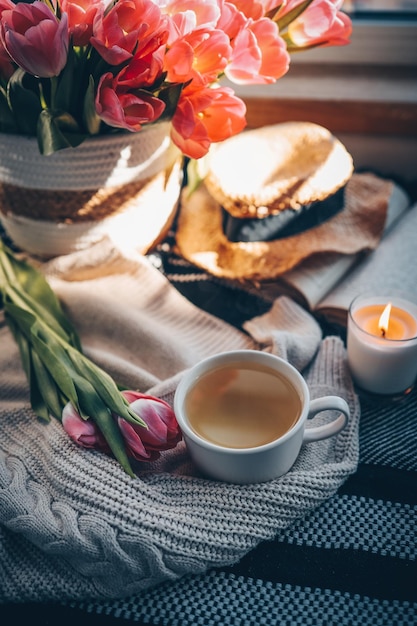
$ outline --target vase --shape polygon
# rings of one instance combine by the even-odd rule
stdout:
[[[134,249],[144,254],[153,248],[167,233],[175,217],[181,189],[183,168],[182,155],[170,140],[170,124],[165,122],[149,126],[136,133],[117,133],[88,138],[77,147],[58,151],[48,156],[40,155],[36,138],[2,133],[0,144],[0,219],[5,232],[16,246],[27,253],[44,258],[49,258],[85,249],[107,237],[123,248]]]

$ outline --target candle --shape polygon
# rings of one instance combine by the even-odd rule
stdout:
[[[349,366],[354,380],[359,387],[372,393],[392,395],[404,393],[413,386],[417,377],[417,305],[405,299],[397,297],[367,296],[360,296],[351,303],[348,318],[347,347]]]

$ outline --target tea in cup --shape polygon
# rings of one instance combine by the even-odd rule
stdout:
[[[174,401],[174,410],[188,450],[194,462],[204,474],[215,479],[241,484],[267,481],[285,474],[291,468],[299,454],[302,444],[336,435],[344,428],[349,418],[349,408],[345,400],[337,396],[327,396],[311,401],[307,384],[301,374],[286,361],[272,354],[253,350],[239,350],[218,354],[203,360],[185,373],[176,390]],[[305,428],[307,419],[324,410],[336,410],[340,413],[334,420],[323,425]]]

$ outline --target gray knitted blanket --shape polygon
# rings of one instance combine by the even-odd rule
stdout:
[[[0,317],[0,602],[13,602],[94,598],[107,599],[128,596],[166,580],[174,580],[185,575],[201,573],[213,567],[236,563],[261,541],[272,539],[334,494],[358,464],[359,404],[350,379],[343,342],[334,336],[323,339],[317,322],[288,298],[277,299],[268,313],[248,321],[243,332],[200,310],[180,295],[145,257],[132,254],[124,255],[106,242],[85,253],[77,253],[45,263],[42,268],[79,333],[86,353],[121,384],[157,395],[171,403],[181,373],[202,358],[224,350],[248,348],[272,352],[286,358],[304,374],[313,396],[339,394],[348,401],[352,413],[348,426],[337,437],[305,445],[289,474],[264,484],[240,486],[212,481],[201,477],[189,459],[183,441],[152,464],[137,463],[135,480],[129,477],[114,460],[101,453],[79,448],[69,439],[55,419],[49,425],[39,424],[30,409],[27,386],[18,352],[8,328]]]

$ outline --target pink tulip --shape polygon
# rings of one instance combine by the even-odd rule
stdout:
[[[108,452],[110,449],[104,437],[91,418],[87,420],[82,419],[77,410],[73,407],[71,403],[67,403],[62,412],[62,424],[65,431],[74,442],[83,447],[87,448],[96,449],[101,451]]]
[[[63,12],[67,13],[69,30],[75,46],[84,46],[88,44],[93,32],[93,22],[98,9],[102,5],[101,0],[61,0],[60,5]]]
[[[14,9],[16,5],[15,4],[12,0],[0,0],[0,19],[4,10],[9,10]]]
[[[152,461],[160,456],[160,451],[175,447],[182,437],[175,415],[169,404],[158,398],[132,391],[121,392],[129,403],[131,408],[147,425],[147,429],[138,425],[133,424],[118,416],[118,424],[125,442],[128,455],[138,460]]]
[[[240,132],[246,125],[246,107],[242,100],[235,95],[232,89],[225,87],[212,88],[192,83],[182,93],[172,121],[171,139],[186,156],[197,159],[203,156],[207,153],[212,142],[220,142]]]
[[[214,28],[220,16],[220,9],[218,0],[206,0],[203,2],[197,2],[194,0],[165,0],[159,5],[162,11],[172,17],[178,24],[180,23],[192,25],[192,30],[203,27],[208,28]],[[180,30],[182,36],[191,30]]]
[[[288,26],[288,33],[291,40],[295,45],[300,47],[311,46],[330,46],[347,45],[352,31],[352,24],[350,18],[345,14],[338,10],[343,5],[343,0],[316,0],[295,20]]]
[[[127,456],[142,461],[152,461],[159,457],[161,451],[175,447],[182,437],[175,415],[169,404],[158,398],[133,391],[122,391],[131,408],[146,424],[147,428],[140,425],[133,424],[116,415],[113,416],[119,428],[125,444]],[[78,412],[69,402],[64,408],[62,414],[62,424],[65,431],[74,442],[83,447],[97,450],[107,453],[111,452],[109,445],[93,420],[93,416],[86,420],[82,419]]]
[[[37,0],[33,4],[19,3],[12,9],[4,9],[1,14],[1,37],[5,48],[17,65],[32,75],[46,78],[56,76],[61,72],[67,60],[69,39],[67,14],[63,13],[60,21],[54,14],[48,6]]]
[[[160,23],[161,28],[139,42],[133,58],[122,69],[115,77],[113,84],[116,91],[120,93],[123,91],[129,92],[135,89],[152,87],[157,83],[162,83],[163,61],[168,32],[162,28],[163,23],[162,19]]]
[[[246,18],[250,18],[256,20],[260,19],[265,13],[263,4],[259,1],[255,0],[229,0],[229,3],[234,5]]]
[[[250,20],[233,41],[233,52],[231,61],[225,72],[227,77],[236,84],[263,84],[272,83],[283,76],[289,70],[290,59],[284,40],[280,37],[277,25],[264,17],[254,22]]]
[[[275,0],[263,0],[263,3],[265,12],[271,11],[272,9],[279,10],[279,18],[287,14],[295,8],[304,2],[306,0],[283,0],[279,1]]]
[[[137,47],[142,45],[151,36],[156,34],[162,29],[166,30],[166,16],[162,16],[159,7],[151,0],[120,0],[106,13],[104,4],[96,15],[93,25],[93,35],[91,43],[105,61],[112,65],[118,65],[132,58]]]
[[[221,10],[221,14],[216,27],[226,33],[231,41],[233,40],[245,26],[247,24],[248,18],[240,11],[239,11],[235,5],[229,2],[223,2]]]
[[[160,2],[155,0],[161,7],[162,11],[170,16],[170,23],[171,25],[168,40],[169,47],[178,39],[182,37],[202,28],[211,30],[215,28],[221,14],[220,4],[222,0],[204,0],[204,2],[197,2],[194,0],[160,0]]]
[[[0,36],[0,81],[3,80],[7,82],[15,71],[15,66],[10,56],[4,46]]]
[[[196,25],[196,19],[194,14],[190,12],[185,13],[181,13],[173,16],[172,15],[169,22],[167,43],[170,46],[179,38],[191,32],[195,29]]]
[[[116,128],[122,128],[134,132],[141,130],[143,124],[155,122],[162,114],[165,108],[165,103],[161,100],[144,91],[138,90],[127,91],[125,88],[121,89],[118,86],[117,77],[113,77],[112,73],[106,73],[101,78],[98,85],[95,101],[96,112],[101,119],[109,125]]]
[[[213,82],[221,72],[225,69],[232,52],[227,35],[221,31],[201,28],[175,41],[170,50],[166,53],[164,61],[167,74],[167,80],[171,82],[186,82],[195,78],[206,84]]]
[[[128,91],[136,89],[151,87],[161,79],[163,71],[163,50],[160,50],[146,56],[135,56],[128,65],[123,68],[116,77],[117,87],[120,90],[124,88]]]
[[[263,8],[263,14],[265,15],[271,11],[294,1],[297,3],[304,0],[257,0],[262,4]]]

